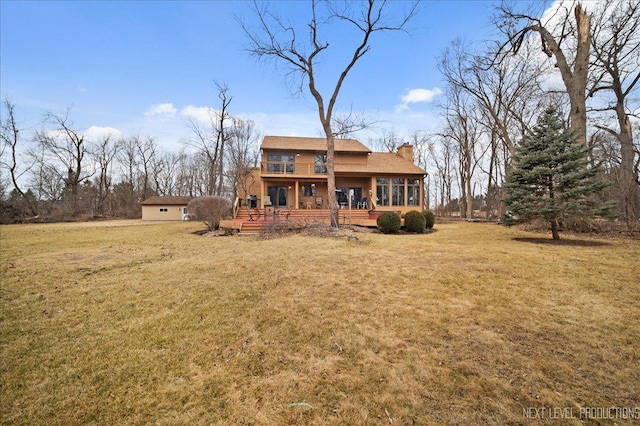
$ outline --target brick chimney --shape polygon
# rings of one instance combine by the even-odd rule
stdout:
[[[405,143],[399,147],[398,148],[397,155],[412,162],[413,164],[414,160],[414,154],[413,147],[410,143]]]

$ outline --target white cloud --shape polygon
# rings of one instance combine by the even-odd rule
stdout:
[[[152,106],[145,114],[145,116],[152,117],[156,116],[160,116],[166,118],[172,118],[176,115],[177,110],[172,103],[163,103],[161,104],[157,104]]]
[[[218,111],[210,107],[206,106],[200,107],[189,105],[181,110],[181,115],[187,119],[191,119],[205,123],[209,123],[213,120],[215,120],[218,114]]]
[[[402,103],[396,106],[395,108],[396,114],[410,109],[409,104],[422,103],[429,103],[433,101],[435,97],[443,94],[443,92],[440,88],[436,87],[432,89],[425,89],[421,88],[413,89],[406,89],[405,94],[401,98]]]
[[[418,103],[425,102],[427,103],[432,102],[435,97],[443,94],[442,90],[436,87],[432,90],[428,89],[414,89],[408,90],[406,94],[401,98],[402,103],[405,105],[413,103]]]
[[[312,137],[321,135],[321,128],[317,113],[313,112],[279,113],[254,112],[246,114],[245,117],[251,120],[256,124],[257,130],[266,135],[291,136],[308,136]]]
[[[88,139],[92,140],[96,140],[101,138],[110,136],[111,137],[117,139],[122,137],[122,132],[116,128],[105,126],[91,126],[85,131],[83,136]]]

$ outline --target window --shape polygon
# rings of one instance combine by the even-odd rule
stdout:
[[[327,163],[327,155],[325,154],[316,154],[314,157],[314,173],[319,174],[326,174],[327,172],[326,161]]]
[[[337,200],[341,208],[347,208],[349,204],[349,196],[352,191],[353,193],[353,197],[351,200],[351,208],[357,208],[358,204],[362,199],[362,187],[340,187],[336,193]]]
[[[162,212],[168,212],[168,208],[160,208],[159,211]]]
[[[377,190],[376,194],[377,200],[377,204],[380,206],[389,206],[389,178],[376,178]]]
[[[405,178],[392,178],[392,206],[405,206],[404,197]]]
[[[294,173],[295,167],[295,156],[291,154],[268,154],[267,157],[267,172],[272,173]]]
[[[302,196],[305,197],[309,197],[316,196],[317,192],[316,186],[315,184],[311,184],[309,185],[302,185]]]
[[[420,206],[420,179],[411,178],[407,180],[407,197],[408,195],[407,205],[412,206]]]

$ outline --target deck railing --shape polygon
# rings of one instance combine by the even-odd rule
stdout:
[[[326,175],[326,164],[296,162],[295,163],[289,162],[279,162],[268,161],[264,162],[261,162],[261,174],[302,175]]]

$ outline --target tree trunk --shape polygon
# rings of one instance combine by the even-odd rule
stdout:
[[[336,198],[335,171],[334,152],[335,154],[335,139],[328,121],[324,120],[323,126],[324,128],[327,140],[327,178],[328,204],[330,216],[330,223],[331,227],[339,227],[338,214],[338,206]]]
[[[563,54],[561,61],[558,54],[556,54],[558,65],[568,93],[571,106],[570,117],[570,127],[574,130],[577,135],[576,143],[583,145],[587,144],[586,90],[588,73],[590,48],[590,17],[580,4],[577,4],[574,11],[577,27],[577,45],[574,66],[572,72]],[[558,45],[558,52],[562,54]]]
[[[467,176],[466,181],[466,217],[469,219],[473,219],[473,193],[471,187],[471,158],[469,157],[465,165],[465,172]]]
[[[542,49],[549,57],[553,56],[556,60],[556,65],[562,77],[570,102],[570,127],[577,134],[576,143],[582,145],[587,145],[586,129],[586,91],[590,52],[590,17],[580,4],[576,4],[574,12],[577,30],[577,44],[575,50],[575,58],[573,62],[573,70],[570,62],[561,48],[559,42],[549,30],[541,25],[535,25],[528,27],[524,31],[535,31],[539,33],[543,41]]]
[[[625,112],[623,102],[618,96],[618,101],[616,107],[617,116],[620,128],[620,132],[616,135],[620,143],[621,153],[621,174],[620,178],[621,182],[624,203],[623,207],[628,228],[631,229],[638,219],[639,188],[633,162],[635,153],[634,152],[633,139],[629,117]]]
[[[552,236],[553,240],[559,240],[560,238],[558,227],[558,221],[555,219],[551,220],[550,221]]]

